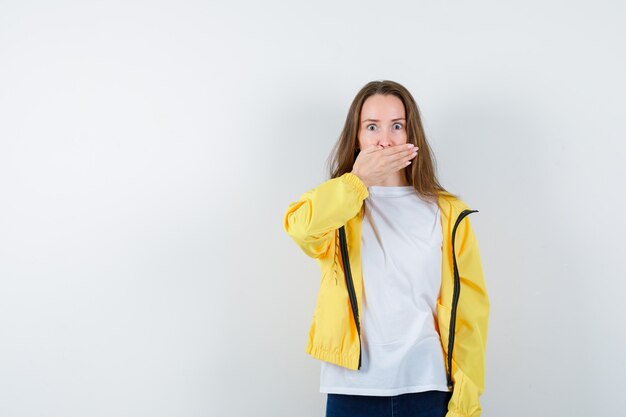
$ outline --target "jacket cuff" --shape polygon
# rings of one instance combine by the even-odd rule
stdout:
[[[353,185],[358,193],[360,198],[363,200],[367,198],[369,195],[368,189],[360,178],[356,175],[351,173],[352,172],[348,172],[341,175],[341,179],[346,183]]]

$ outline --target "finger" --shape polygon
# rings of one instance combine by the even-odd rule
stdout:
[[[395,145],[391,146],[385,149],[386,156],[387,155],[399,156],[397,155],[398,153],[401,157],[403,155],[410,154],[412,149],[415,149],[415,147],[409,147],[409,143],[403,143],[405,144]]]
[[[372,145],[365,148],[360,152],[366,153],[370,153],[378,151],[383,149],[382,146],[378,145]]]
[[[411,155],[402,159],[398,162],[398,169],[402,169],[414,163],[416,154],[411,154]]]
[[[406,149],[396,153],[389,156],[389,160],[393,162],[397,162],[403,164],[404,164],[409,160],[413,159],[417,154],[417,148],[413,148],[411,149]]]

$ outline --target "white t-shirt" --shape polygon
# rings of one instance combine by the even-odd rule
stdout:
[[[441,287],[442,232],[438,205],[421,199],[412,186],[369,186],[369,198],[364,200],[365,208],[362,226],[362,250],[361,254],[364,290],[361,314],[362,365],[360,370],[351,370],[325,361],[321,361],[320,393],[330,393],[387,396],[432,390],[448,391],[443,350],[436,327],[436,302]]]

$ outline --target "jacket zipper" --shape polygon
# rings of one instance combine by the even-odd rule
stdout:
[[[461,212],[455,222],[452,233],[452,244],[454,275],[454,286],[451,316],[449,328],[449,337],[447,363],[448,361],[447,372],[447,384],[449,389],[453,390],[452,373],[452,355],[454,344],[455,333],[456,313],[460,295],[460,280],[454,247],[456,230],[460,222],[468,215],[479,211],[466,209]],[[361,369],[361,351],[360,324],[357,301],[350,266],[344,225],[339,228],[339,235],[342,259],[344,267],[344,273],[352,311],[356,326],[359,339],[359,360],[357,369]]]
[[[449,329],[447,364],[447,384],[449,389],[453,390],[452,373],[452,356],[454,344],[455,330],[457,306],[460,295],[460,278],[456,259],[455,248],[455,236],[457,227],[461,220],[468,215],[474,212],[478,212],[478,210],[472,210],[466,209],[461,212],[458,217],[453,228],[452,235],[452,248],[454,272],[454,290],[453,295],[451,315]]]
[[[357,301],[351,271],[349,260],[347,244],[345,230],[345,226],[341,226],[339,230],[339,234],[341,250],[341,254],[344,267],[344,273],[352,311],[356,326],[359,339],[359,354],[358,369],[361,369],[361,349],[360,324]]]

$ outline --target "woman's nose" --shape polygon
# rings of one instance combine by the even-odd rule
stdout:
[[[385,134],[383,134],[379,141],[379,145],[386,147],[390,146],[392,143],[388,136]]]

